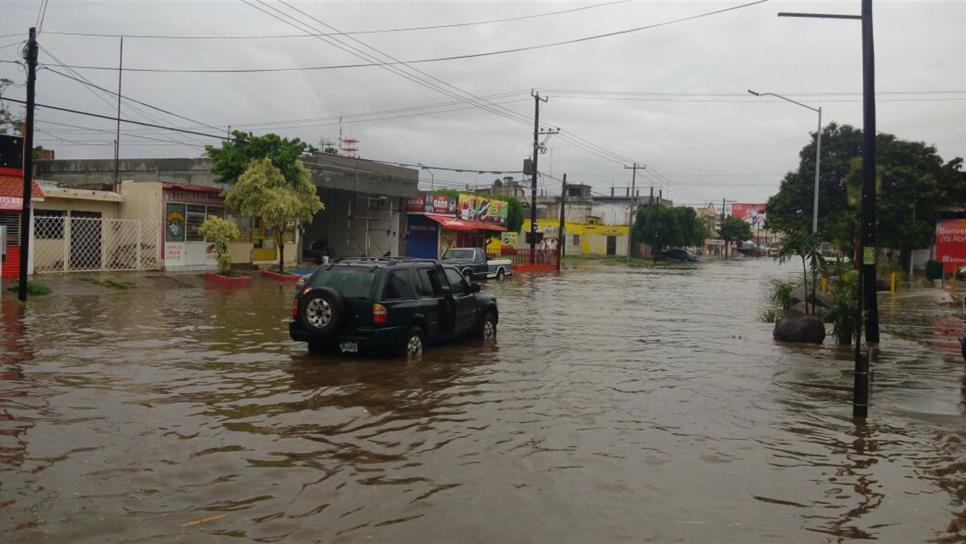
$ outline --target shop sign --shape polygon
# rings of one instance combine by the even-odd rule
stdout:
[[[178,244],[166,243],[165,246],[165,261],[170,262],[174,261],[181,262],[184,258],[184,247],[182,244]]]
[[[193,204],[207,204],[219,206],[223,204],[223,200],[217,193],[209,192],[188,191],[178,190],[165,190],[164,195],[165,201]]]
[[[506,231],[501,233],[501,242],[503,246],[517,247],[518,243],[519,233]]]
[[[935,249],[936,260],[942,264],[944,272],[953,273],[959,267],[966,266],[966,219],[955,219],[951,220],[941,220],[937,222],[936,232]]]
[[[21,210],[23,201],[21,197],[0,196],[0,210],[17,211]]]
[[[446,195],[420,192],[417,197],[408,199],[407,204],[407,212],[419,213],[454,214],[456,211],[456,200]]]
[[[477,221],[494,224],[501,226],[506,226],[508,208],[508,202],[501,200],[491,199],[484,196],[471,194],[460,194],[457,216],[461,219],[471,221]]]

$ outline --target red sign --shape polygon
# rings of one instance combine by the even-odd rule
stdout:
[[[23,201],[21,197],[0,196],[0,210],[11,211],[18,211],[22,210],[22,205]]]
[[[407,212],[415,213],[456,214],[457,206],[456,200],[445,195],[420,192],[417,197],[407,200]]]
[[[935,245],[936,260],[942,264],[944,272],[953,273],[958,267],[966,266],[966,219],[954,219],[952,220],[941,220],[937,222]]]
[[[764,227],[766,204],[762,203],[734,203],[732,206],[732,216],[745,221],[751,224],[752,228],[760,227]]]

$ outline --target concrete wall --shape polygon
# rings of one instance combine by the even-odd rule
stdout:
[[[121,180],[146,181],[160,181],[206,185],[215,185],[215,177],[211,170],[211,161],[204,158],[168,158],[164,159],[122,159],[118,165]],[[47,160],[35,162],[34,174],[38,179],[55,180],[63,186],[82,187],[113,187],[115,167],[114,160],[89,159],[91,160]]]
[[[581,223],[565,222],[564,234],[567,247],[566,251],[568,255],[607,256],[607,237],[614,237],[616,243],[614,256],[627,256],[629,228],[625,225],[590,225]],[[545,225],[538,219],[538,229],[544,233],[544,238],[558,238],[558,225]],[[522,231],[518,238],[518,248],[529,248],[525,240],[525,233],[529,232],[530,224],[529,219],[524,219]]]
[[[158,182],[146,182],[124,181],[120,187],[120,193],[124,199],[120,207],[119,217],[126,219],[137,219],[157,222],[160,226],[162,219],[162,184]]]

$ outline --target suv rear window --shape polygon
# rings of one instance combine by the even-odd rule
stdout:
[[[309,285],[314,288],[328,287],[333,289],[345,298],[369,298],[371,294],[375,274],[375,270],[369,267],[354,267],[336,266],[329,269],[320,269],[309,279]]]

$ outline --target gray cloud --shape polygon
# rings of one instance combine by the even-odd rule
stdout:
[[[719,16],[598,41],[496,57],[418,65],[418,69],[479,96],[519,89],[506,107],[530,117],[529,88],[549,89],[543,119],[621,155],[644,161],[673,181],[670,191],[675,201],[695,204],[723,198],[759,202],[775,192],[781,173],[797,167],[797,154],[815,127],[815,114],[792,105],[748,97],[720,97],[691,102],[683,97],[599,99],[554,93],[550,88],[618,91],[743,93],[747,88],[784,93],[856,93],[842,96],[801,96],[799,100],[824,108],[825,120],[861,126],[860,28],[857,22],[778,19],[777,11],[859,12],[859,2],[772,2]],[[178,74],[124,73],[124,94],[216,126],[345,115],[453,100],[377,67],[360,69],[260,74]],[[879,130],[936,145],[943,157],[966,156],[966,93],[943,95],[944,101],[890,101],[928,96],[885,95],[887,91],[966,90],[966,2],[876,2],[875,20]],[[361,155],[376,159],[482,169],[519,169],[531,146],[530,128],[477,109],[343,125],[344,132],[360,139]],[[737,2],[634,2],[544,18],[462,28],[359,36],[363,41],[405,60],[531,45],[643,25],[725,7]],[[296,30],[238,1],[154,1],[72,2],[50,0],[45,31],[172,34],[289,34]],[[360,62],[356,57],[314,39],[230,41],[171,41],[126,39],[125,66],[214,68],[324,65]],[[427,25],[528,14],[587,4],[551,2],[464,2],[309,2],[296,5],[342,30]],[[630,172],[554,137],[549,140],[551,152],[541,157],[541,169],[594,185],[601,192],[630,183]],[[116,65],[118,40],[41,34],[42,46],[68,64]],[[110,157],[112,134],[40,124],[58,138],[38,133],[42,144],[57,149],[59,157]],[[112,115],[110,96],[103,103],[78,84],[43,70],[38,79],[39,101]],[[122,156],[194,156],[200,149],[134,138],[142,135],[204,144],[208,140],[133,128],[122,139]],[[5,0],[0,34],[23,32],[35,21],[39,1]],[[337,136],[337,125],[275,130],[313,142]],[[41,110],[39,119],[112,130],[112,123]],[[440,183],[488,183],[495,176],[436,172]],[[116,89],[116,72],[83,72],[98,85]],[[0,75],[23,82],[23,75],[17,66],[0,63]],[[0,59],[14,59],[16,48],[0,49]],[[157,118],[180,127],[188,124],[157,113]],[[646,175],[638,182],[645,188],[658,181]],[[125,117],[142,118],[133,110],[125,107]],[[559,184],[546,182],[544,188],[555,192]],[[9,94],[22,97],[22,87]]]

